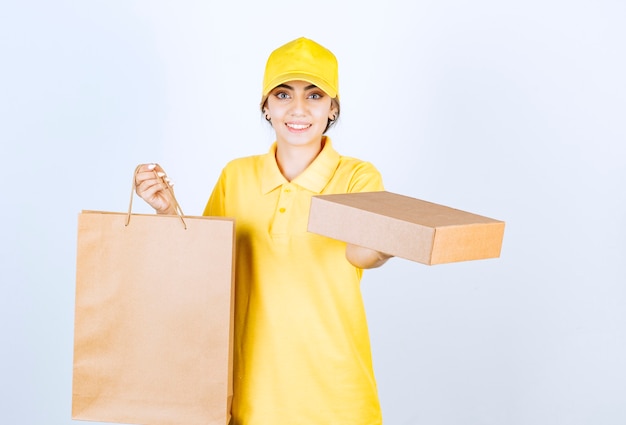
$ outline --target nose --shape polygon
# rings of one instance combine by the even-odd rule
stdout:
[[[294,96],[293,100],[291,103],[292,108],[290,112],[291,114],[296,116],[304,114],[306,109],[306,99],[302,96]]]

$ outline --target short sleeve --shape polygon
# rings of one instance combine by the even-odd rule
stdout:
[[[361,162],[354,170],[348,190],[349,193],[364,192],[383,191],[384,188],[382,176],[375,166],[369,162]]]
[[[205,207],[203,214],[205,216],[217,216],[221,217],[225,216],[225,198],[226,178],[226,174],[224,170],[223,170],[219,178]]]

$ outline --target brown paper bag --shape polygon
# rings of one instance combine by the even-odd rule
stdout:
[[[171,216],[83,211],[78,218],[78,232],[72,410],[72,419],[152,425],[225,425],[229,422],[232,394],[233,281],[234,220],[207,217]]]

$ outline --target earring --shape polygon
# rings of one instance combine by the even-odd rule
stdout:
[[[271,117],[269,115],[265,115],[265,117],[266,121],[271,122]]]

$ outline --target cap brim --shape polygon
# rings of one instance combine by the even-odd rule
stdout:
[[[279,75],[269,82],[266,85],[263,89],[263,98],[266,98],[270,91],[276,87],[287,82],[300,80],[301,81],[305,81],[315,85],[325,92],[326,94],[332,98],[336,98],[338,95],[337,91],[326,81],[314,75],[299,72],[297,73],[290,72]]]

